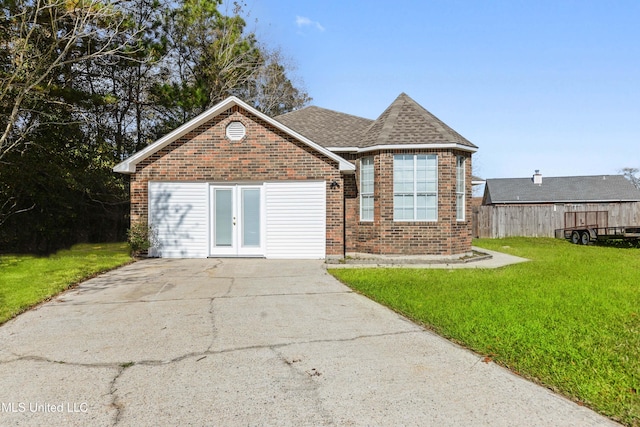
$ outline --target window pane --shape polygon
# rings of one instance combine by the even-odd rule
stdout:
[[[464,220],[465,216],[464,205],[464,195],[462,194],[457,194],[456,199],[457,206],[456,207],[456,212],[457,220]]]
[[[414,182],[413,157],[405,155],[396,155],[394,158],[394,192],[413,192]]]
[[[362,196],[361,201],[361,221],[373,221],[373,196]]]
[[[373,193],[374,178],[373,159],[374,158],[369,157],[361,159],[361,193],[367,194],[369,193]]]
[[[463,156],[457,156],[456,183],[456,220],[465,220],[465,160]]]
[[[457,191],[460,192],[464,191],[465,172],[464,163],[464,157],[458,155],[457,159],[456,182],[457,187]]]
[[[426,207],[427,212],[426,217],[425,219],[429,221],[437,221],[437,196],[435,195],[428,195],[426,196],[427,202],[427,209]]]
[[[232,216],[233,206],[231,189],[215,189],[215,222],[214,226],[215,240],[215,246],[232,246],[232,235],[233,221]]]
[[[394,192],[397,193],[413,193],[413,189],[414,185],[413,182],[409,181],[411,182],[397,182],[397,185],[394,185]]]
[[[437,155],[422,155],[417,157],[417,162],[418,166],[417,177],[416,190],[418,193],[431,192],[437,192]]]
[[[394,220],[413,220],[414,218],[413,195],[394,195]]]
[[[425,195],[417,195],[416,198],[416,220],[427,220],[427,196]]]
[[[424,190],[424,192],[431,193],[436,193],[437,191],[437,182],[435,181],[430,181],[426,183]]]
[[[373,193],[373,182],[372,177],[365,176],[363,180],[361,182],[361,193],[362,193],[366,194]]]
[[[416,158],[416,179],[419,186],[427,181],[427,157],[423,155],[417,155]]]
[[[368,157],[361,159],[360,192],[360,221],[373,221],[373,204],[374,182],[374,178],[373,157]]]
[[[427,164],[428,176],[430,180],[438,181],[437,180],[437,175],[438,163],[437,156],[435,155],[431,155],[427,157]]]
[[[417,162],[416,167],[417,165],[416,176],[416,191],[420,193],[421,192],[425,192],[428,180],[428,172],[427,165],[426,156],[417,156]]]
[[[258,247],[260,246],[260,189],[242,189],[242,243],[245,247],[249,246]]]
[[[423,221],[437,221],[437,195],[416,195],[416,220]]]

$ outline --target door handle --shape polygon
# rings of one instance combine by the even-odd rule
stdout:
[[[235,227],[236,223],[236,217],[233,217],[233,224]]]

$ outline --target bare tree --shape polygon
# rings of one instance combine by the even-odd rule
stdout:
[[[31,131],[40,124],[36,102],[29,102],[48,90],[61,69],[94,59],[128,53],[135,50],[138,30],[133,28],[126,15],[116,5],[121,2],[107,3],[97,0],[17,0],[12,2],[2,1],[0,8],[0,52],[2,56],[0,74],[0,161],[10,152],[24,146]],[[122,38],[123,32],[129,36]]]
[[[310,101],[308,94],[303,90],[296,87],[288,75],[292,68],[278,50],[271,51],[259,44],[254,32],[247,32],[241,4],[236,1],[231,15],[227,16],[217,9],[217,2],[209,0],[182,0],[178,8],[169,10],[165,20],[165,25],[170,48],[163,67],[164,83],[155,88],[157,107],[166,118],[165,123],[170,128],[186,121],[231,95],[235,95],[269,115],[278,115],[302,106]]]
[[[246,23],[239,15],[240,5],[234,6],[234,16],[226,16],[217,9],[219,1],[203,0],[182,0],[177,8],[168,10],[165,19],[165,29],[169,49],[162,68],[164,83],[156,87],[157,108],[164,114],[170,128],[184,122],[231,95],[239,95],[251,80],[257,68],[262,64],[263,60],[254,35],[244,33]]]
[[[638,168],[626,167],[621,169],[620,170],[620,174],[621,173],[634,184],[634,186],[640,190],[640,169]]]
[[[312,99],[305,90],[294,83],[289,77],[290,72],[295,68],[290,61],[285,58],[280,50],[269,50],[262,48],[264,61],[254,73],[245,95],[246,100],[251,103],[262,112],[273,117],[302,107],[308,104]]]

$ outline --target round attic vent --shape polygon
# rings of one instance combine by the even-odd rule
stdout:
[[[229,123],[226,129],[226,137],[233,141],[238,141],[245,137],[246,133],[246,128],[241,122],[237,121],[232,121],[234,122]]]

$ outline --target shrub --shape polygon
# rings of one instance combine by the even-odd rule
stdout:
[[[132,224],[127,233],[131,255],[136,256],[140,256],[150,248],[156,245],[157,241],[157,232],[153,226],[147,226],[147,224],[142,222],[137,222]]]

